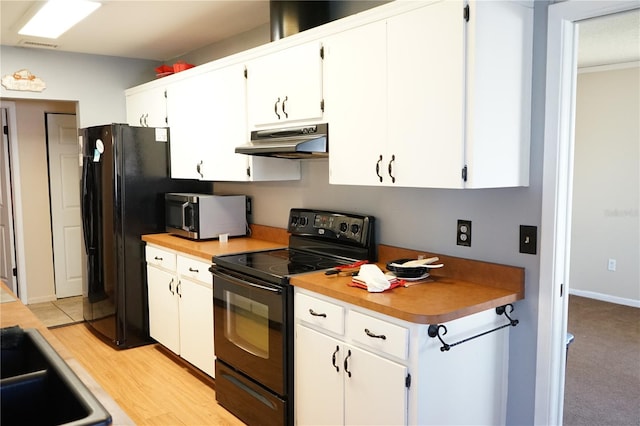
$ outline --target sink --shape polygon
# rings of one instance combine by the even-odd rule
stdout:
[[[112,420],[109,414],[91,392],[36,329],[25,329],[15,326],[1,329],[0,380],[0,397],[1,401],[0,422],[3,426],[31,424],[46,425],[71,425],[75,426],[94,425],[110,425]]]

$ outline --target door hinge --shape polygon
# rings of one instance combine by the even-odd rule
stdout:
[[[3,133],[4,135],[8,135],[8,126],[6,125],[4,126],[3,127]]]
[[[324,46],[321,46],[320,49],[320,55],[321,59],[324,59]]]
[[[324,99],[322,99],[320,103],[320,107],[322,112],[324,112],[325,105],[324,103]]]
[[[17,277],[17,268],[13,268],[12,271],[12,275],[15,277]]]
[[[247,167],[246,172],[247,176],[250,177],[251,175],[251,171],[250,167]]]
[[[467,180],[467,176],[468,170],[466,164],[462,169],[462,178],[465,183]]]
[[[466,22],[469,22],[470,16],[470,10],[469,5],[466,5],[464,8],[463,13],[463,17]]]
[[[246,67],[244,69],[244,78],[247,79],[248,75],[248,71]]]
[[[565,284],[561,283],[560,288],[560,297],[563,297],[564,289],[564,285]]]
[[[167,90],[164,90],[164,96],[166,100],[167,97]]]
[[[411,384],[411,375],[409,374],[408,373],[405,379],[405,386],[408,388],[410,388]]]

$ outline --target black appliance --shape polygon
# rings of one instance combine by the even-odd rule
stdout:
[[[83,315],[88,325],[116,347],[127,348],[153,342],[149,336],[147,292],[143,234],[165,232],[164,209],[164,193],[169,192],[212,192],[211,182],[171,179],[169,167],[169,128],[134,127],[123,124],[111,124],[81,129],[82,159],[81,186],[81,209],[85,250],[87,257],[86,275],[83,286]]]
[[[369,216],[303,209],[291,209],[288,224],[290,236],[288,248],[215,256],[212,265],[214,296],[214,323],[216,386],[216,398],[219,403],[249,425],[290,425],[294,424],[293,385],[294,373],[293,354],[294,298],[289,279],[294,275],[327,269],[361,260],[375,261],[374,218]]]

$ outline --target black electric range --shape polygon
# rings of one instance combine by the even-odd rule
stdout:
[[[327,269],[363,260],[374,262],[377,256],[374,235],[375,219],[371,216],[307,209],[291,209],[288,222],[289,244],[287,248],[214,256],[212,265],[214,296],[214,334],[216,357],[216,400],[247,424],[274,425],[290,425],[294,424],[293,405],[293,302],[293,288],[288,284],[291,276]]]

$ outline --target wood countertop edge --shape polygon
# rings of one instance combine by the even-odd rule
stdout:
[[[322,273],[313,273],[291,278],[291,283],[294,287],[298,287],[354,305],[409,322],[419,324],[437,324],[446,322],[515,302],[524,298],[523,294],[504,289],[463,281],[445,279],[406,288],[399,288],[380,293],[371,293],[363,289],[349,286],[347,282],[351,279],[342,277],[334,279],[328,278]],[[421,302],[433,299],[432,294],[440,292],[443,287],[436,287],[437,285],[449,287],[449,295],[453,294],[455,301],[441,304],[435,303],[423,307]],[[464,294],[470,289],[474,291],[474,296],[465,300]],[[415,292],[411,296],[401,293],[405,291]],[[407,298],[412,300],[407,304]]]
[[[1,327],[8,327],[16,325],[24,329],[37,329],[84,384],[90,390],[111,416],[113,425],[135,425],[133,421],[104,389],[72,355],[71,353],[49,330],[11,291],[4,282],[0,282],[2,289],[15,298],[16,300],[0,304],[0,319]]]

